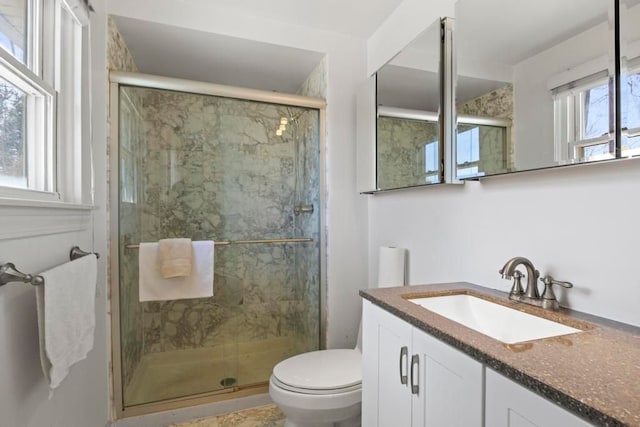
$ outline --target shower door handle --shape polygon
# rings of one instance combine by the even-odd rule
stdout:
[[[407,370],[408,350],[408,346],[404,346],[400,348],[399,365],[400,383],[407,386],[408,380]],[[404,370],[403,369],[404,365]]]

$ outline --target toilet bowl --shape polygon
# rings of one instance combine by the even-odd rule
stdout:
[[[359,349],[336,349],[315,351],[294,356],[279,363],[274,367],[269,386],[269,392],[273,401],[286,416],[285,427],[360,427],[361,401],[362,357]]]

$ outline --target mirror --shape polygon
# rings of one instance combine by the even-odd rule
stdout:
[[[637,24],[640,20],[640,0],[621,0],[620,4],[620,25],[621,73],[620,85],[621,133],[621,157],[640,156],[640,28]]]
[[[443,182],[441,128],[439,123],[440,107],[440,88],[441,24],[439,20],[434,23],[401,52],[377,72],[376,167],[376,186],[378,190],[385,190],[439,183]]]
[[[456,30],[457,78],[455,104],[458,118],[455,144],[457,177],[463,179],[616,158],[615,135],[611,93],[614,89],[613,31],[609,23],[610,0],[516,0],[506,2],[502,0],[459,0],[456,6]]]

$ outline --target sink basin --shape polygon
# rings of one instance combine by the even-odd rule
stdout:
[[[449,319],[502,342],[509,344],[582,332],[581,330],[539,317],[512,309],[502,305],[469,295],[450,295],[446,296],[407,299],[412,302]]]

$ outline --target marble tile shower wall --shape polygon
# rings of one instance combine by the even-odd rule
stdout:
[[[292,212],[297,203],[317,205],[319,199],[318,162],[318,111],[289,107],[283,107],[239,100],[148,89],[137,89],[143,98],[146,134],[141,166],[143,191],[139,196],[142,208],[141,241],[153,241],[169,237],[189,237],[193,239],[255,239],[311,235],[319,238],[319,214],[317,208],[311,218],[298,218]],[[309,294],[319,294],[319,255],[315,243],[295,245],[237,245],[218,247],[215,251],[214,298],[144,303],[144,353],[221,345],[236,342],[259,341],[280,337],[317,336],[318,299],[309,307]],[[289,117],[290,123],[282,138],[274,133],[283,117]],[[297,344],[292,352],[317,348],[317,337],[312,348],[305,348],[311,343]],[[306,154],[305,145],[313,154]]]
[[[378,186],[382,188],[396,188],[425,183],[426,174],[425,169],[424,148],[425,144],[439,139],[439,129],[437,123],[381,116],[377,121],[377,144],[378,168],[377,172]]]
[[[506,147],[500,133],[495,130],[485,128],[481,130],[480,161],[479,170],[488,174],[501,173],[513,169],[515,162],[515,126],[511,126],[510,140]],[[458,114],[507,119],[514,123],[513,87],[510,83],[502,87],[457,106]]]
[[[120,191],[119,230],[129,241],[139,241],[140,217],[141,211],[136,199],[138,193],[139,177],[139,155],[138,146],[144,135],[144,124],[142,116],[142,100],[136,93],[122,90],[120,110],[127,113],[120,116],[120,157],[125,160],[120,163],[121,167]],[[125,387],[129,384],[135,369],[141,359],[143,338],[142,324],[143,326],[142,309],[138,303],[137,258],[128,257],[122,251],[124,246],[120,246],[120,274],[119,279],[121,284],[120,307],[122,366],[122,380]],[[131,54],[112,17],[108,17],[107,56],[108,70],[135,72],[139,71]],[[109,180],[119,178],[110,175]],[[117,205],[109,208],[116,209]]]

